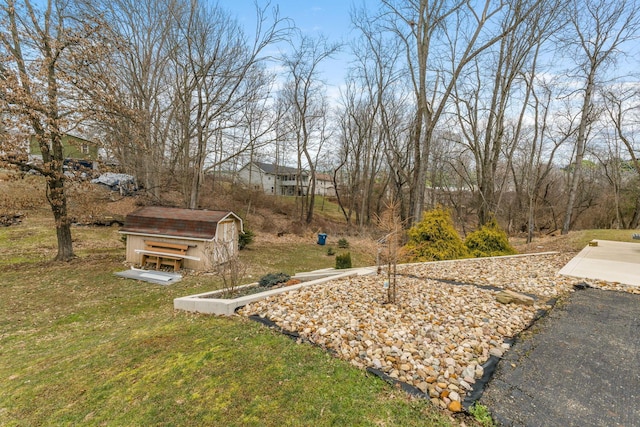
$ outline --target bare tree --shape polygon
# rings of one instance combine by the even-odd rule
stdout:
[[[361,35],[352,45],[353,54],[356,59],[347,79],[346,89],[341,94],[341,107],[338,112],[341,146],[340,151],[342,172],[346,172],[347,183],[346,194],[340,199],[347,199],[345,215],[350,222],[352,212],[356,217],[356,223],[361,226],[370,224],[372,217],[379,214],[387,195],[387,189],[390,184],[392,198],[400,202],[399,209],[401,216],[406,217],[405,189],[410,173],[407,169],[410,152],[407,148],[408,125],[405,105],[409,103],[406,87],[403,81],[404,73],[400,65],[402,54],[401,46],[397,39],[385,37],[375,20],[370,19],[365,8],[352,12],[352,21]]]
[[[172,57],[175,68],[176,87],[177,123],[180,137],[179,144],[183,162],[182,173],[187,176],[187,205],[191,208],[197,208],[205,169],[211,166],[206,164],[210,160],[213,148],[211,142],[215,135],[237,126],[250,106],[255,106],[268,97],[269,88],[273,80],[264,70],[263,62],[266,58],[265,49],[283,39],[289,32],[288,21],[280,18],[276,8],[270,23],[267,17],[267,8],[256,8],[256,25],[253,38],[249,39],[244,33],[238,23],[218,7],[209,7],[192,1],[191,9],[178,20]],[[245,141],[226,157],[222,156],[218,161],[224,162],[255,145],[255,138]]]
[[[222,243],[216,248],[217,254],[217,259],[224,260],[215,264],[215,270],[222,280],[222,284],[223,294],[225,298],[234,298],[238,287],[244,279],[248,270],[248,265],[240,259],[238,253],[230,248],[230,245]]]
[[[136,176],[139,183],[149,194],[158,199],[168,180],[168,165],[165,158],[174,132],[171,127],[173,88],[170,70],[168,66],[171,51],[170,36],[175,29],[175,17],[184,13],[185,2],[178,0],[114,0],[95,3],[95,14],[104,16],[113,39],[122,41],[118,49],[110,56],[104,58],[105,64],[101,72],[109,75],[118,104],[106,107],[112,114],[103,123],[108,150],[114,155],[123,170]],[[104,101],[96,96],[96,102],[99,106]]]
[[[510,166],[517,143],[521,139],[524,125],[530,118],[529,102],[534,88],[531,80],[538,72],[537,66],[539,53],[544,43],[559,26],[558,16],[562,8],[559,2],[546,1],[532,11],[523,6],[527,2],[515,2],[510,5],[502,23],[504,36],[494,45],[495,49],[488,49],[485,55],[477,56],[473,62],[475,70],[472,80],[463,75],[460,79],[460,85],[456,86],[454,98],[466,144],[474,155],[474,163],[476,172],[478,221],[481,226],[497,214],[505,186],[508,182]],[[520,14],[526,11],[529,15],[529,20],[523,20]]]
[[[397,265],[400,259],[400,245],[402,238],[404,227],[399,212],[399,201],[394,201],[387,205],[385,210],[378,218],[377,225],[385,234],[378,242],[378,267],[380,274],[382,263],[386,264],[386,280],[384,286],[387,291],[387,303],[397,303]]]
[[[528,18],[538,5],[538,1],[518,3],[523,9],[508,27],[497,25],[508,3],[488,1],[477,3],[462,1],[430,0],[382,0],[383,10],[380,18],[391,32],[404,43],[415,99],[415,116],[412,133],[413,171],[410,188],[410,209],[411,221],[408,226],[419,220],[423,210],[430,150],[435,128],[446,111],[453,90],[460,75],[474,58],[498,42]],[[448,50],[448,58],[438,55]],[[445,61],[451,62],[447,67]]]
[[[567,234],[571,228],[581,175],[583,170],[582,165],[585,155],[590,124],[596,119],[596,111],[594,107],[594,97],[598,81],[610,65],[614,64],[623,44],[636,37],[640,26],[640,15],[635,0],[623,0],[616,2],[604,0],[572,0],[569,15],[569,30],[562,42],[564,51],[570,53],[577,66],[574,73],[584,81],[579,91],[581,97],[580,118],[577,127],[575,146],[575,156],[573,160],[568,189],[567,202],[561,234]]]
[[[640,161],[637,154],[640,144],[639,138],[640,124],[640,113],[637,106],[640,105],[640,89],[634,84],[631,85],[621,84],[617,87],[609,88],[605,94],[604,98],[606,111],[611,124],[613,125],[613,132],[615,143],[622,142],[626,150],[630,160],[630,164],[636,174],[636,179],[640,177]],[[640,191],[633,187],[634,198],[635,202],[632,216],[628,224],[629,228],[637,228],[640,224]],[[618,207],[617,212],[618,216],[621,216]]]
[[[347,222],[351,222],[354,213],[357,226],[364,226],[369,224],[378,198],[382,198],[384,193],[379,191],[380,184],[384,184],[388,181],[381,172],[385,158],[384,153],[385,145],[379,123],[379,110],[374,99],[365,91],[372,88],[366,86],[362,87],[350,83],[342,94],[343,106],[339,109],[338,118],[340,125],[340,134],[341,144],[339,152],[341,160],[339,170],[345,173],[346,178],[344,186],[338,192],[342,193],[340,200]]]
[[[316,165],[317,156],[327,138],[327,131],[328,108],[324,91],[325,87],[319,77],[319,66],[322,62],[333,55],[340,49],[340,45],[336,43],[331,43],[323,37],[315,39],[305,36],[301,36],[299,44],[294,46],[291,53],[283,55],[282,62],[289,76],[282,91],[283,101],[290,105],[289,113],[285,120],[289,132],[297,144],[298,188],[301,188],[301,176],[304,160],[309,169],[309,186],[302,198],[301,219],[308,223],[312,222],[315,199]]]
[[[0,7],[0,47],[2,51],[0,87],[0,101],[5,121],[4,125],[6,132],[0,152],[4,152],[4,160],[24,166],[27,162],[24,143],[34,137],[42,154],[42,165],[29,165],[46,177],[46,195],[55,220],[58,249],[56,260],[65,261],[74,257],[71,233],[71,220],[68,214],[66,184],[63,166],[65,158],[62,141],[63,135],[76,127],[91,115],[91,111],[83,109],[87,105],[85,93],[77,87],[79,72],[84,67],[99,59],[105,48],[101,38],[102,24],[86,13],[75,2],[50,0],[36,3],[26,0],[19,2],[7,0]]]

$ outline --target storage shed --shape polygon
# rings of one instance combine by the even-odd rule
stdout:
[[[151,242],[160,242],[184,245],[188,245],[181,267],[195,270],[208,271],[237,253],[239,233],[243,233],[243,224],[241,218],[230,211],[195,210],[169,207],[149,206],[140,208],[126,216],[125,223],[119,232],[126,236],[126,260],[134,264],[140,264],[147,245]]]

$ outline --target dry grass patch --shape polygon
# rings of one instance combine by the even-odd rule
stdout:
[[[232,426],[333,425],[392,426],[453,425],[458,424],[433,408],[429,402],[416,400],[315,347],[299,344],[247,319],[197,315],[174,311],[172,303],[175,297],[208,291],[219,284],[216,276],[191,274],[172,286],[160,286],[117,277],[112,273],[123,269],[124,250],[115,227],[74,227],[73,232],[78,258],[68,263],[52,263],[47,251],[53,248],[53,231],[47,218],[34,215],[18,226],[0,229],[0,249],[16,262],[3,262],[0,266],[0,350],[3,362],[0,366],[0,425],[225,425]],[[289,263],[276,266],[300,270],[314,262],[315,245],[307,242],[305,251],[298,246],[280,247],[265,256],[266,248],[254,249],[254,259],[271,268],[266,259],[287,258]],[[298,256],[302,251],[311,255],[308,260]]]

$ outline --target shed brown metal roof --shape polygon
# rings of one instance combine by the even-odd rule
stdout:
[[[216,236],[217,223],[230,216],[240,220],[232,211],[215,211],[153,206],[140,208],[126,216],[125,223],[120,231],[126,233],[159,235],[211,240]]]

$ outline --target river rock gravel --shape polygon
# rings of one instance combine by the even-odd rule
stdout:
[[[384,282],[387,274],[349,277],[280,294],[247,305],[237,313],[244,315],[257,315],[272,321],[285,330],[296,332],[303,338],[329,350],[359,368],[374,368],[395,379],[412,385],[430,397],[434,404],[454,412],[459,410],[466,394],[483,374],[483,366],[491,355],[501,357],[509,348],[509,340],[531,324],[541,310],[549,309],[554,299],[571,291],[585,280],[558,276],[557,272],[576,254],[554,253],[533,255],[398,265],[396,303],[388,303]],[[498,303],[494,296],[504,288],[531,296],[536,300],[533,306]]]

